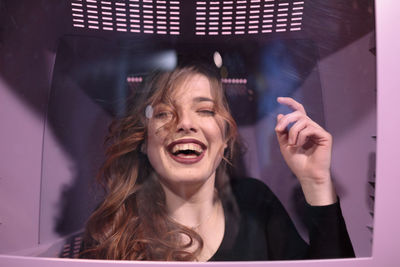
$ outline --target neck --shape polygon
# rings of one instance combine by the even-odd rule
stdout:
[[[170,217],[176,221],[186,226],[195,228],[204,222],[214,212],[216,207],[215,182],[215,176],[208,178],[203,184],[193,185],[168,186],[161,182],[161,184],[165,192],[167,211]]]

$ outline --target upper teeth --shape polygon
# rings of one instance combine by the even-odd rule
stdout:
[[[202,154],[203,150],[200,145],[199,145],[195,143],[184,143],[182,144],[178,144],[174,145],[172,149],[172,153],[175,153],[179,151],[186,150],[191,150]]]

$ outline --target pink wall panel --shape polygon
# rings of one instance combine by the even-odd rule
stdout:
[[[332,171],[338,190],[347,227],[354,246],[357,257],[363,257],[370,256],[372,251],[372,234],[373,218],[370,213],[373,209],[373,199],[369,196],[374,194],[373,188],[368,182],[374,180],[376,145],[376,140],[372,138],[376,133],[376,70],[375,66],[376,56],[369,51],[373,42],[373,34],[369,34],[345,47],[334,54],[320,61],[318,65],[320,70],[327,131],[331,132],[334,138],[332,161]]]
[[[399,190],[400,186],[400,175],[398,171],[400,140],[399,106],[400,94],[398,87],[400,80],[398,64],[400,57],[398,50],[400,46],[400,39],[396,37],[400,24],[397,19],[400,5],[397,1],[377,1],[376,8],[377,15],[378,83],[378,120],[377,179],[375,228],[374,233],[373,254],[372,258],[364,258],[344,260],[318,261],[240,263],[212,263],[211,265],[230,266],[234,265],[261,266],[328,266],[332,267],[347,266],[398,266],[400,262],[399,252],[400,248],[400,213],[398,209],[400,202]],[[7,194],[10,189],[14,194],[8,196],[19,201],[16,205],[22,209],[17,212],[6,210],[3,202],[1,206],[7,216],[24,216],[31,217],[29,209],[37,209],[38,202],[37,189],[39,185],[39,169],[37,163],[41,142],[37,138],[43,134],[41,125],[43,125],[41,119],[44,114],[40,110],[34,117],[26,116],[26,111],[8,90],[10,81],[2,79],[0,85],[0,114],[11,110],[15,116],[24,116],[23,127],[14,120],[10,121],[1,117],[0,147],[11,151],[7,157],[3,156],[0,159],[2,163],[0,171],[2,176],[0,181],[1,193]],[[120,266],[133,263],[129,262],[97,261],[50,259],[10,256],[1,255],[0,260],[0,266],[96,266]],[[194,264],[186,263],[179,264],[175,263],[164,264],[139,262],[134,265],[139,266],[159,266],[174,265],[191,266]],[[22,127],[17,135],[5,130],[8,127]],[[0,226],[0,234],[6,234],[11,236],[19,233],[10,231],[4,232]],[[34,232],[29,234],[28,241],[34,243],[38,236],[33,237]],[[45,99],[47,87],[41,89],[42,95],[37,99]],[[26,181],[25,175],[32,177],[32,183]],[[32,145],[29,138],[35,139],[38,145]],[[2,56],[0,66],[4,66],[6,59]],[[46,64],[51,64],[52,56],[46,59]],[[19,161],[17,170],[11,170],[11,166],[15,169],[15,163]],[[22,186],[18,191],[14,191],[15,185]],[[42,76],[45,81],[49,82],[49,76]],[[15,177],[21,177],[20,182],[15,181]],[[23,148],[26,153],[20,153]],[[36,86],[44,85],[39,82]],[[211,264],[195,264],[199,265],[209,265]],[[3,210],[1,210],[2,217],[3,221]],[[27,225],[32,222],[28,221]]]
[[[2,1],[0,10],[10,12],[1,14],[0,71],[0,200],[0,240],[7,240],[7,242],[0,241],[0,252],[8,252],[38,246],[40,185],[41,179],[42,145],[44,122],[47,100],[55,58],[54,50],[56,37],[57,23],[53,23],[54,28],[50,30],[46,27],[49,11],[33,1],[10,2],[6,3]]]

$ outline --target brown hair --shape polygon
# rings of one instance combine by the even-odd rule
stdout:
[[[195,260],[202,248],[203,242],[201,238],[195,231],[176,222],[169,217],[166,212],[164,191],[155,176],[154,171],[145,154],[141,153],[141,145],[145,142],[146,134],[146,124],[145,109],[147,105],[154,105],[161,102],[173,105],[170,97],[173,91],[179,84],[192,75],[197,74],[205,75],[209,80],[215,96],[215,112],[221,116],[225,122],[225,137],[228,145],[225,151],[223,159],[216,172],[216,187],[222,200],[229,197],[230,189],[227,169],[230,168],[237,140],[237,126],[230,113],[228,104],[219,77],[209,67],[202,65],[179,67],[169,72],[159,72],[150,76],[141,89],[136,91],[129,101],[125,115],[111,123],[106,142],[107,146],[106,159],[98,175],[98,180],[104,187],[106,191],[105,199],[90,217],[86,227],[82,258],[141,260]],[[176,111],[168,127],[173,127],[179,119]],[[189,236],[189,242],[183,245],[180,239],[181,234]],[[197,248],[192,250],[193,245]]]

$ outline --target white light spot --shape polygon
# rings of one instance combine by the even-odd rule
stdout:
[[[151,105],[148,105],[145,110],[145,114],[146,118],[151,119],[153,116],[153,111],[154,111]]]
[[[223,61],[221,55],[218,51],[215,51],[213,56],[214,64],[219,68],[221,68],[223,63]]]

